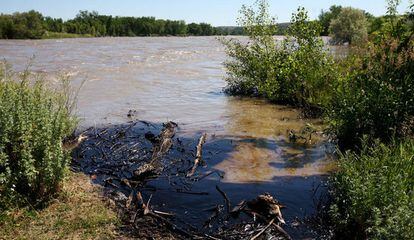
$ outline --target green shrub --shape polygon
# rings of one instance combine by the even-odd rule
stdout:
[[[339,156],[340,170],[332,176],[333,197],[334,203],[331,207],[331,214],[338,236],[346,236],[345,239],[414,239],[414,140],[410,139],[398,144],[394,143],[389,147],[378,142],[372,147],[364,146],[360,153],[348,152]]]
[[[332,55],[330,55],[323,41],[319,36],[322,29],[318,21],[310,21],[307,13],[304,8],[299,8],[297,12],[293,14],[287,37],[283,42],[283,46],[281,49],[285,56],[280,61],[284,63],[280,80],[281,86],[281,90],[279,94],[283,100],[305,108],[312,107],[317,107],[322,108],[329,102],[332,95],[332,91],[337,81],[337,68]]]
[[[270,81],[276,77],[276,70],[279,64],[277,55],[280,54],[276,49],[276,43],[273,37],[277,30],[276,23],[274,19],[269,16],[267,1],[257,1],[256,4],[258,8],[257,14],[255,9],[249,7],[243,6],[240,12],[241,16],[238,20],[239,25],[243,26],[245,34],[249,36],[249,43],[244,43],[236,39],[230,39],[222,38],[221,41],[226,47],[226,52],[231,59],[224,64],[227,70],[227,76],[226,80],[228,84],[226,91],[231,94],[252,95],[257,95],[259,90],[263,93],[262,89],[266,82]]]
[[[339,141],[339,145],[344,147],[360,146],[360,140],[365,134],[374,139],[378,138],[385,142],[389,141],[393,137],[399,138],[413,135],[414,127],[414,31],[405,31],[404,18],[394,23],[389,23],[394,27],[383,33],[375,41],[359,49],[348,57],[342,80],[336,89],[328,114],[331,121],[331,129]]]
[[[321,26],[316,22],[309,21],[307,13],[303,8],[299,8],[297,13],[292,15],[292,23],[288,30],[288,35],[281,43],[277,43],[273,35],[277,32],[275,20],[269,16],[267,0],[260,0],[256,2],[257,10],[252,7],[242,7],[239,24],[243,26],[249,38],[247,43],[234,39],[220,39],[226,47],[227,53],[230,58],[225,64],[227,71],[227,84],[226,92],[231,94],[257,96],[266,98],[272,101],[297,105],[302,107],[311,106],[320,106],[327,102],[331,94],[327,93],[332,89],[327,87],[331,85],[335,73],[333,60],[328,54],[320,37]]]
[[[71,105],[71,96],[68,86],[68,79],[66,78],[61,88],[48,87],[40,75],[31,75],[28,70],[20,74],[13,74],[6,65],[2,62],[0,74],[0,201],[5,202],[6,198],[23,197],[32,203],[46,199],[51,194],[57,191],[68,165],[69,155],[62,148],[62,140],[74,131],[76,120],[70,113]]]

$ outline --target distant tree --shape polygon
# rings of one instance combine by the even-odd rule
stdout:
[[[333,20],[330,25],[330,30],[332,38],[334,43],[341,44],[341,43],[358,44],[366,41],[368,36],[367,30],[368,28],[368,24],[365,13],[361,10],[349,7],[343,8],[337,18]]]
[[[202,29],[201,35],[205,36],[209,36],[213,34],[213,28],[210,24],[204,23],[200,23],[201,31]]]
[[[191,35],[197,36],[201,35],[203,31],[200,25],[195,23],[190,23],[192,24],[188,24],[188,34]]]
[[[56,32],[63,32],[63,20],[61,18],[57,19],[56,19],[49,17],[45,17],[44,20],[44,27],[47,31]]]
[[[320,23],[322,27],[322,30],[321,35],[325,36],[329,35],[329,28],[332,20],[337,18],[340,13],[342,9],[342,6],[334,5],[330,7],[328,11],[322,11],[318,18]]]
[[[4,14],[0,15],[0,38],[4,39],[8,39],[13,38],[13,21],[10,15],[2,15]]]
[[[2,38],[12,38],[23,39],[27,38],[34,39],[40,38],[44,35],[45,30],[43,22],[43,16],[38,12],[32,10],[32,11],[21,13],[15,13],[11,15],[1,15],[0,20],[0,33]]]

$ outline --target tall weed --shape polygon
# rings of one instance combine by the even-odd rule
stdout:
[[[0,72],[0,200],[2,204],[15,197],[22,197],[32,203],[44,200],[57,191],[67,169],[70,155],[62,149],[62,140],[73,132],[77,122],[76,118],[71,113],[73,96],[71,97],[68,86],[68,78],[64,79],[61,87],[55,87],[49,86],[41,75],[32,74],[27,70],[20,74],[13,73],[3,61]]]

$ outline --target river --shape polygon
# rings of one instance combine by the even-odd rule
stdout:
[[[78,98],[77,113],[81,120],[81,127],[97,126],[112,123],[123,123],[131,120],[127,116],[128,111],[134,111],[133,117],[156,123],[171,121],[179,123],[179,135],[197,138],[203,132],[207,132],[210,139],[231,139],[231,143],[226,146],[217,146],[217,152],[227,147],[226,155],[216,159],[207,159],[207,164],[212,168],[224,172],[223,187],[231,199],[253,198],[259,193],[270,192],[286,206],[284,213],[291,233],[298,238],[308,237],[312,234],[302,230],[295,234],[296,220],[312,216],[316,210],[318,190],[326,176],[333,168],[332,146],[322,138],[315,137],[312,144],[302,144],[290,143],[287,138],[289,130],[298,131],[307,124],[311,124],[319,131],[324,127],[319,119],[308,120],[301,118],[299,111],[288,107],[270,104],[263,100],[239,98],[227,96],[223,93],[225,70],[222,64],[226,57],[223,46],[213,37],[149,37],[147,38],[100,38],[41,40],[0,40],[0,57],[6,59],[18,71],[23,70],[32,56],[31,71],[46,73],[50,81],[56,81],[56,75],[63,73],[70,76],[75,87],[85,81]],[[169,206],[180,212],[183,205],[188,204],[185,199]]]

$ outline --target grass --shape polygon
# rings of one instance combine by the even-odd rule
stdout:
[[[41,210],[35,210],[28,207],[21,209],[12,209],[0,214],[0,239],[113,239],[117,238],[116,228],[119,222],[115,212],[111,210],[103,200],[100,194],[100,189],[90,183],[88,177],[80,173],[76,173],[70,172],[68,178],[64,181],[61,193],[58,198],[53,200],[47,207]]]
[[[348,239],[414,239],[414,139],[388,145],[376,143],[376,146],[364,147],[360,153],[349,152],[339,157],[340,169],[332,178],[334,203],[331,208],[331,215],[337,231]]]

